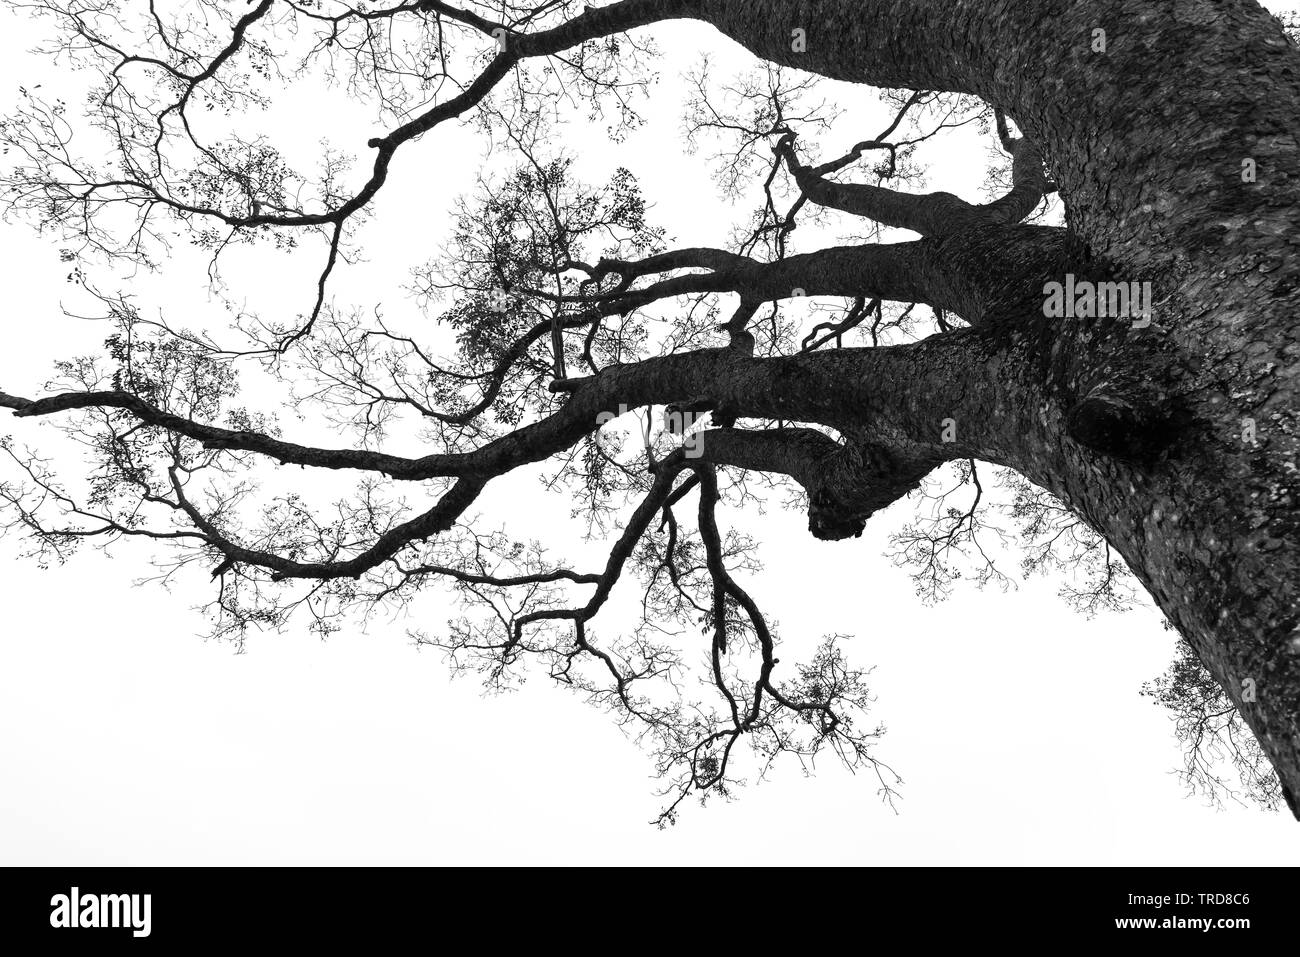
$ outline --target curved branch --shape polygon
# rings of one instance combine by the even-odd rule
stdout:
[[[298,579],[322,580],[357,577],[393,557],[409,544],[434,536],[449,529],[476,498],[486,483],[481,480],[461,479],[431,508],[414,519],[389,529],[368,548],[351,558],[343,561],[303,563],[261,550],[241,546],[222,533],[187,497],[175,466],[167,470],[180,508],[211,545],[225,556],[223,567],[241,563],[270,569],[273,580]]]
[[[911,493],[932,469],[957,455],[941,444],[894,447],[875,442],[851,442],[844,445],[813,429],[791,428],[756,431],[727,428],[704,431],[698,442],[704,461],[766,472],[777,472],[791,476],[805,489],[809,499],[809,531],[820,540],[834,540],[860,536],[869,516]]]
[[[836,428],[862,430],[869,421],[887,432],[909,434],[920,440],[933,435],[933,422],[912,396],[919,382],[930,382],[931,402],[955,412],[984,377],[969,337],[958,332],[912,344],[877,348],[854,348],[760,360],[729,347],[651,358],[629,365],[608,367],[597,375],[556,384],[552,387],[572,394],[557,412],[468,452],[432,454],[414,458],[361,449],[329,449],[288,442],[260,432],[207,425],[164,411],[123,390],[65,393],[33,401],[0,392],[0,407],[14,408],[16,416],[32,417],[79,409],[117,408],[131,413],[141,421],[201,442],[206,448],[255,452],[285,463],[333,469],[355,468],[409,481],[454,476],[485,479],[556,454],[599,427],[601,414],[631,407],[688,401],[704,396],[741,416],[813,422]],[[934,377],[934,368],[945,369],[944,377]],[[904,381],[909,389],[893,388]]]
[[[1012,187],[1005,195],[987,204],[971,204],[948,192],[913,194],[868,184],[840,183],[826,178],[826,172],[847,165],[842,162],[815,169],[807,167],[799,159],[793,147],[794,133],[787,133],[779,140],[775,150],[785,161],[796,181],[807,197],[820,205],[868,218],[883,225],[911,230],[923,236],[935,236],[966,231],[980,226],[1013,225],[1031,214],[1049,190],[1040,153],[1024,138],[1004,141],[1013,158]]]

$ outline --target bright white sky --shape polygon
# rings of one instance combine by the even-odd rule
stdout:
[[[377,620],[319,641],[302,629],[252,639],[245,654],[196,637],[205,582],[183,578],[169,591],[132,582],[147,571],[143,550],[117,548],[111,560],[88,550],[64,568],[41,572],[5,541],[0,634],[0,864],[684,863],[969,864],[1282,864],[1298,859],[1300,827],[1287,816],[1240,808],[1217,811],[1186,797],[1173,772],[1181,760],[1168,716],[1137,692],[1171,661],[1174,639],[1152,607],[1084,621],[1055,597],[1059,582],[1037,579],[1008,594],[962,587],[945,605],[922,607],[905,573],[882,558],[888,532],[908,518],[903,504],[848,543],[817,543],[807,535],[804,515],[774,507],[763,517],[726,512],[724,518],[759,534],[766,571],[746,583],[796,644],[834,631],[858,636],[847,646],[855,664],[874,664],[875,715],[890,727],[877,752],[905,778],[897,814],[878,801],[872,781],[828,763],[809,779],[790,761],[730,802],[688,807],[677,826],[660,832],[647,824],[660,807],[646,756],[604,716],[538,676],[516,693],[486,698],[471,678],[452,682],[438,654],[414,649],[406,629],[442,627],[447,611],[426,601],[400,621]],[[719,73],[749,64],[745,55],[698,26],[672,26],[656,32],[665,55],[645,128],[617,147],[597,128],[572,127],[565,135],[589,180],[602,181],[617,164],[630,167],[678,245],[721,245],[738,210],[719,202],[699,157],[685,156],[678,133],[683,71],[712,51]],[[410,311],[396,285],[441,242],[451,199],[470,187],[482,152],[469,129],[447,128],[403,149],[362,239],[370,262],[341,271],[336,296]],[[38,240],[21,224],[0,226],[7,300],[0,389],[37,395],[54,359],[95,348],[105,329],[63,317],[59,304],[77,305],[54,241]],[[492,487],[480,511],[518,537],[551,537],[564,530],[565,502],[521,474]],[[928,154],[930,185],[977,199],[988,145],[959,133]],[[57,73],[24,53],[36,37],[6,12],[0,25],[0,103],[11,103],[18,84],[56,83]],[[321,136],[313,124],[363,115],[322,96],[289,102],[277,119],[310,144]],[[208,292],[193,272],[167,276],[160,301],[173,316],[207,308]],[[275,287],[305,295],[316,260],[300,255],[301,286],[292,271],[276,273]],[[0,429],[40,448],[50,428],[4,419]],[[336,146],[363,142],[370,127],[330,134]],[[824,141],[828,152],[854,143],[848,132]],[[598,551],[563,542],[567,554],[594,557]]]

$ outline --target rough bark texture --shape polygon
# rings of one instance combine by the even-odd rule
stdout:
[[[340,225],[375,195],[398,148],[476,105],[517,62],[667,18],[702,20],[766,60],[855,83],[977,95],[1013,119],[1021,131],[1010,194],[979,207],[947,194],[909,197],[878,188],[834,186],[802,166],[789,139],[781,148],[807,199],[919,232],[916,242],[834,248],[763,263],[717,249],[683,249],[634,264],[602,262],[589,270],[595,284],[619,273],[616,292],[598,296],[574,326],[682,293],[739,293],[743,302],[727,328],[733,345],[647,360],[552,384],[568,397],[559,411],[472,451],[407,458],[360,450],[316,448],[185,420],[120,389],[31,399],[0,393],[0,404],[29,417],[87,408],[112,408],[217,449],[245,450],[305,466],[368,469],[406,480],[447,476],[459,479],[435,507],[348,561],[304,564],[238,547],[195,510],[192,522],[226,561],[260,565],[281,575],[323,578],[360,574],[408,541],[448,528],[493,477],[568,449],[620,406],[675,404],[716,410],[704,447],[708,463],[785,472],[808,490],[811,532],[829,540],[855,535],[873,512],[906,494],[936,463],[973,456],[1014,468],[1065,501],[1117,549],[1238,706],[1277,769],[1285,798],[1300,817],[1300,336],[1295,319],[1300,305],[1300,141],[1300,55],[1268,13],[1248,0],[623,0],[536,33],[513,34],[480,75],[456,95],[376,140],[373,174],[355,196],[328,212],[223,213],[157,197],[179,211],[223,220],[229,227]],[[972,325],[905,347],[831,350],[757,360],[746,324],[760,303],[803,293],[928,303],[960,314]],[[1122,318],[1049,318],[1044,286],[1067,278],[1150,283],[1155,308],[1149,325]],[[1043,162],[1066,204],[1067,229],[1015,225],[1048,189]],[[806,427],[748,434],[732,427],[739,416],[817,424],[837,430],[843,443]],[[631,528],[644,528],[657,504],[669,499],[674,472],[665,468]],[[717,594],[747,601],[713,554]],[[702,523],[712,527],[713,476],[700,472]],[[466,23],[469,15],[430,1],[401,11],[438,12]],[[549,330],[540,326],[503,359],[506,367]],[[683,268],[699,271],[632,288],[632,281]],[[636,541],[632,537],[610,561],[615,574]],[[270,8],[266,1],[244,17],[251,24]],[[178,485],[176,508],[192,511]]]
[[[1288,804],[1300,816],[1300,473],[1297,469],[1297,389],[1300,385],[1300,344],[1294,317],[1300,304],[1300,234],[1294,221],[1300,204],[1300,57],[1272,18],[1254,3],[1117,1],[1092,3],[967,0],[796,3],[708,0],[696,14],[761,56],[844,80],[978,94],[1007,112],[1042,150],[1066,204],[1069,227],[1081,242],[1064,271],[1152,283],[1157,308],[1135,371],[1130,332],[1096,320],[1046,320],[1029,308],[989,316],[998,329],[981,343],[998,384],[987,418],[968,420],[972,451],[1016,468],[1069,503],[1115,545],[1241,709],[1278,770]],[[1143,425],[1162,446],[1142,464],[1095,452],[1074,439],[1066,417],[1075,412],[1075,433],[1105,434],[1108,426],[1088,422],[1089,409],[1064,408],[1048,394],[1056,386],[1103,409],[1108,395],[1145,381],[1145,400],[1164,413]],[[1257,423],[1258,445],[1242,441],[1243,418]],[[807,30],[807,52],[791,52],[794,28]],[[1041,270],[1023,273],[1029,295],[1040,290]],[[1257,701],[1241,700],[1244,680],[1257,683]],[[1242,181],[1246,158],[1257,164],[1257,181]],[[1105,52],[1095,52],[1096,30],[1105,30]]]

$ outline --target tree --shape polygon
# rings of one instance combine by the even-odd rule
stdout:
[[[444,582],[477,609],[428,641],[499,682],[532,657],[652,743],[674,808],[690,793],[726,792],[738,743],[766,758],[829,752],[874,769],[887,796],[897,779],[875,755],[866,679],[829,639],[806,665],[780,667],[776,636],[743,580],[752,542],[719,528],[718,503],[794,491],[817,539],[843,540],[950,462],[980,504],[980,462],[1001,467],[1031,538],[1026,565],[1089,561],[1095,578],[1073,596],[1087,608],[1116,601],[1115,578],[1126,564],[1185,639],[1188,651],[1156,694],[1181,710],[1194,695],[1252,731],[1290,809],[1300,815],[1300,553],[1296,207],[1300,186],[1300,55],[1281,23],[1253,2],[913,0],[622,0],[606,5],[401,1],[385,6],[313,0],[151,2],[8,0],[47,22],[54,54],[98,78],[84,117],[31,89],[4,125],[9,209],[60,235],[75,279],[115,326],[103,356],[69,360],[42,396],[0,395],[18,417],[59,417],[97,460],[82,493],[71,492],[38,456],[5,446],[23,479],[2,486],[9,516],[47,560],[87,540],[153,537],[167,546],[168,574],[200,562],[217,583],[216,629],[236,637],[304,608],[326,630],[338,614]],[[685,117],[688,137],[725,142],[717,182],[732,193],[761,181],[765,200],[747,229],[713,247],[671,248],[627,169],[592,187],[551,147],[561,111],[586,103],[616,137],[635,123],[652,53],[638,28],[674,19],[714,28],[756,55],[764,69],[720,93],[705,65]],[[449,248],[414,281],[438,314],[438,335],[333,308],[327,291],[399,157],[425,150],[459,118],[511,152],[513,172],[465,199]],[[228,338],[150,313],[87,279],[86,264],[164,267],[179,237],[219,258],[243,243],[320,258],[310,305],[291,320],[239,312]],[[538,462],[614,540],[604,567],[584,573],[468,518],[485,486]],[[332,81],[375,108],[386,132],[369,139],[362,163],[328,146],[307,174],[244,118],[283,78]],[[916,144],[965,123],[985,129],[1002,150],[988,203],[917,191]],[[876,136],[817,162],[826,113],[808,97],[816,76],[880,89],[895,118]],[[947,588],[949,553],[976,542],[978,510],[942,507],[898,536],[897,552],[935,596]],[[283,438],[270,416],[234,403],[250,376],[323,410],[355,434],[345,447]],[[326,517],[297,493],[259,499],[258,481],[278,464],[359,474],[355,492]],[[645,622],[629,636],[596,636],[591,623],[623,576],[642,579]],[[832,212],[852,217],[861,233],[848,243],[795,252],[796,224]],[[664,636],[702,627],[707,636],[706,701],[680,685],[696,647]],[[626,412],[646,416],[642,449],[620,453],[606,424]],[[383,450],[390,437],[417,430],[426,452],[408,457]],[[1268,793],[1271,777],[1247,753],[1248,788]],[[815,300],[828,318],[805,331],[799,306]],[[1063,203],[1061,225],[1043,219],[1051,196]],[[394,488],[432,497],[410,511]]]

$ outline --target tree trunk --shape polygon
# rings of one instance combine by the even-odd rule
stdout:
[[[1015,468],[1068,503],[1115,546],[1240,709],[1276,768],[1289,806],[1300,818],[1300,424],[1297,420],[1300,355],[1296,318],[1300,308],[1300,144],[1300,56],[1271,17],[1253,2],[1104,0],[1091,3],[969,0],[800,3],[782,0],[701,0],[692,12],[766,59],[853,82],[974,93],[1006,111],[1040,148],[1062,194],[1075,247],[1042,236],[1039,257],[1008,256],[993,288],[979,340],[996,386],[985,404],[989,419],[957,420],[962,441],[974,454]],[[1151,329],[1133,329],[1132,322],[1045,318],[1043,280],[1064,281],[1067,271],[1081,277],[1151,282],[1155,305]],[[1132,429],[1121,423],[1130,403],[1149,410]],[[805,30],[806,50],[798,51],[794,30]]]

